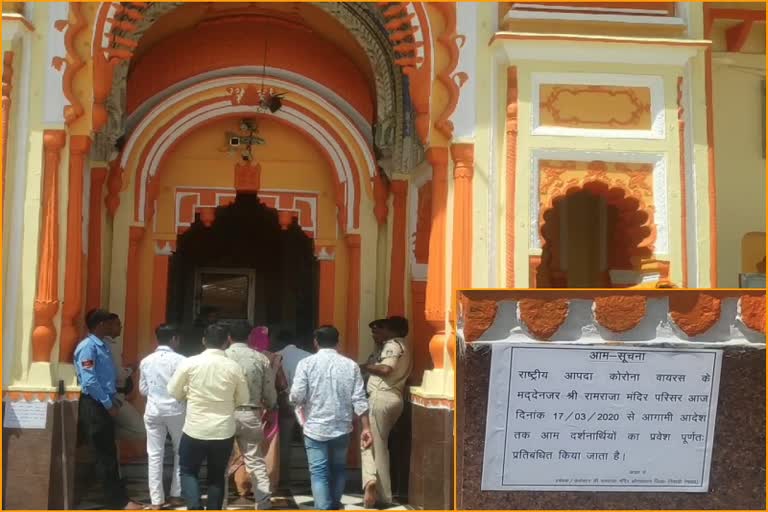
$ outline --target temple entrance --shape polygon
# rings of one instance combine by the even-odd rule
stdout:
[[[568,288],[598,288],[640,284],[632,282],[638,272],[638,260],[644,255],[650,256],[650,250],[641,246],[643,241],[650,236],[651,228],[647,226],[648,216],[644,211],[638,209],[639,203],[632,198],[606,196],[590,190],[580,189],[569,193],[553,202],[553,206],[543,214],[542,236],[544,243],[542,250],[542,263],[538,270],[537,287]]]
[[[262,204],[256,194],[238,194],[231,204],[199,212],[189,229],[178,237],[177,249],[170,259],[167,320],[181,326],[185,336],[181,350],[186,356],[202,351],[201,338],[206,319],[211,311],[221,321],[247,320],[253,325],[266,325],[274,337],[282,330],[290,332],[298,344],[309,341],[318,319],[318,264],[314,256],[313,243],[294,219],[281,225],[277,211]]]

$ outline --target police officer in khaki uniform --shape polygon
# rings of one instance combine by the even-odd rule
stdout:
[[[374,445],[362,451],[362,478],[365,494],[365,506],[372,509],[377,503],[387,505],[392,503],[392,497],[388,439],[391,431],[403,411],[403,394],[406,382],[412,369],[412,354],[404,339],[408,333],[408,321],[402,316],[373,321],[370,325],[376,346],[375,351],[366,363],[361,366],[361,370],[368,375],[367,389],[369,396],[369,414]]]

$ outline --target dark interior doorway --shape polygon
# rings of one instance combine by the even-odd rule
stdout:
[[[254,325],[266,325],[272,337],[282,330],[287,330],[294,334],[297,343],[308,342],[317,323],[318,305],[318,265],[315,257],[313,240],[307,236],[295,220],[284,230],[280,225],[277,211],[262,204],[256,194],[238,194],[232,204],[217,208],[214,222],[206,226],[198,216],[188,231],[178,237],[177,249],[170,259],[167,313],[168,321],[181,325],[185,338],[180,351],[186,355],[198,354],[202,349],[201,339],[207,310],[215,309],[219,320],[247,319]]]
[[[623,243],[617,230],[618,209],[608,203],[603,197],[585,190],[581,190],[567,196],[555,204],[551,211],[547,212],[543,233],[546,240],[542,255],[542,263],[547,267],[539,269],[548,273],[549,287],[580,288],[597,288],[610,286],[609,268],[615,268],[614,251],[616,244]]]

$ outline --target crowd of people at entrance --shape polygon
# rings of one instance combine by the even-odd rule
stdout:
[[[280,452],[287,453],[294,430],[301,427],[308,464],[315,509],[343,510],[341,499],[346,487],[347,460],[356,421],[359,427],[364,501],[366,508],[389,506],[393,501],[390,474],[388,438],[403,409],[403,392],[412,368],[411,351],[407,343],[408,323],[404,317],[383,318],[369,323],[376,348],[365,363],[359,364],[339,352],[340,339],[338,329],[327,324],[314,330],[312,353],[295,345],[288,331],[271,340],[267,327],[253,327],[246,321],[212,322],[203,330],[203,352],[186,358],[177,351],[182,339],[179,328],[164,323],[155,330],[157,348],[139,363],[138,390],[147,399],[142,426],[137,422],[138,412],[124,399],[134,385],[132,372],[123,369],[112,347],[122,328],[118,315],[96,309],[85,316],[89,335],[75,349],[75,367],[82,390],[79,407],[79,432],[93,454],[103,488],[107,508],[127,510],[177,508],[220,510],[226,506],[229,482],[233,481],[239,499],[231,504],[269,510],[278,499],[274,493],[289,473],[280,467]],[[150,506],[129,499],[120,475],[116,437],[135,438],[146,435]],[[174,460],[169,493],[164,492],[163,477],[166,441],[170,436]],[[201,470],[205,466],[206,500],[201,499]]]

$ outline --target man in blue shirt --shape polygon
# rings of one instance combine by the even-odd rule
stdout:
[[[81,388],[79,407],[79,425],[82,437],[88,444],[93,454],[102,483],[105,496],[105,503],[109,509],[141,510],[144,506],[129,499],[124,486],[120,478],[116,445],[114,419],[118,414],[121,404],[116,397],[116,372],[110,347],[103,340],[112,330],[110,313],[103,310],[96,310],[87,314],[86,323],[89,332],[88,336],[79,343],[74,352],[74,361],[75,369]]]

